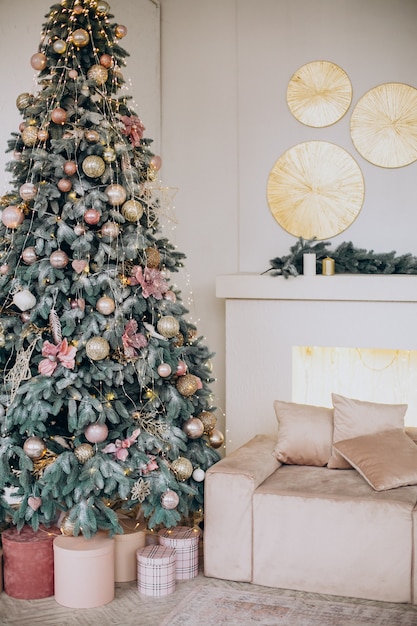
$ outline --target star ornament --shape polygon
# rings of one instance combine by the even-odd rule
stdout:
[[[143,191],[143,196],[147,204],[148,218],[150,226],[154,225],[163,217],[175,224],[179,224],[173,209],[173,200],[178,191],[178,188],[168,187],[162,185],[160,181],[149,181],[144,184]]]

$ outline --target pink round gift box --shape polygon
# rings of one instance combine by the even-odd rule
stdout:
[[[198,574],[200,530],[197,528],[192,528],[183,526],[179,526],[174,528],[161,530],[158,534],[160,545],[168,546],[174,548],[176,552],[176,580],[182,580],[194,578]]]

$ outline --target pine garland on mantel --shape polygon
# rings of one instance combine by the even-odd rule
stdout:
[[[307,240],[300,238],[295,245],[290,248],[290,254],[282,257],[276,257],[270,261],[271,267],[263,273],[268,273],[272,276],[283,276],[287,278],[291,276],[297,276],[303,273],[303,253],[312,252],[316,254],[317,266],[317,273],[321,273],[321,263],[324,258],[331,257],[335,262],[335,273],[383,274],[417,274],[417,258],[409,253],[397,256],[395,251],[377,254],[372,250],[368,251],[364,249],[357,248],[350,242],[341,243],[335,250],[328,249],[330,242]]]

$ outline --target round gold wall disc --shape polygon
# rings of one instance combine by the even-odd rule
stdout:
[[[361,156],[371,163],[375,165],[387,168],[393,168],[405,166],[417,160],[417,89],[402,83],[384,83],[370,90],[360,99],[353,110],[350,127],[353,144]]]
[[[357,217],[362,207],[364,196],[364,182],[361,170],[357,163],[347,151],[337,145],[323,141],[310,141],[296,145],[284,153],[275,163],[268,177],[267,196],[270,209],[277,222],[289,233],[297,237],[322,240],[335,236],[348,228]]]
[[[348,76],[340,67],[333,63],[326,61],[314,61],[303,66],[296,71],[290,80],[287,89],[287,101],[290,111],[296,119],[307,126],[316,127],[324,127],[334,124],[348,111],[352,98],[352,87]]]

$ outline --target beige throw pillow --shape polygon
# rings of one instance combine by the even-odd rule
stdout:
[[[357,437],[336,443],[333,445],[341,454],[363,477],[375,490],[380,491],[407,485],[417,484],[417,446],[402,429],[394,429]]]
[[[332,394],[332,398],[334,409],[334,421],[333,444],[340,441],[363,435],[371,434],[387,430],[404,427],[404,417],[408,407],[406,404],[381,404],[348,398],[337,394]],[[333,446],[332,453],[328,462],[328,467],[332,469],[346,469],[351,467],[349,463],[345,460]]]
[[[327,462],[332,449],[333,421],[333,409],[324,407],[306,405],[276,400],[274,403],[274,407],[278,424],[278,439],[274,450],[277,460],[286,464],[324,466]]]

